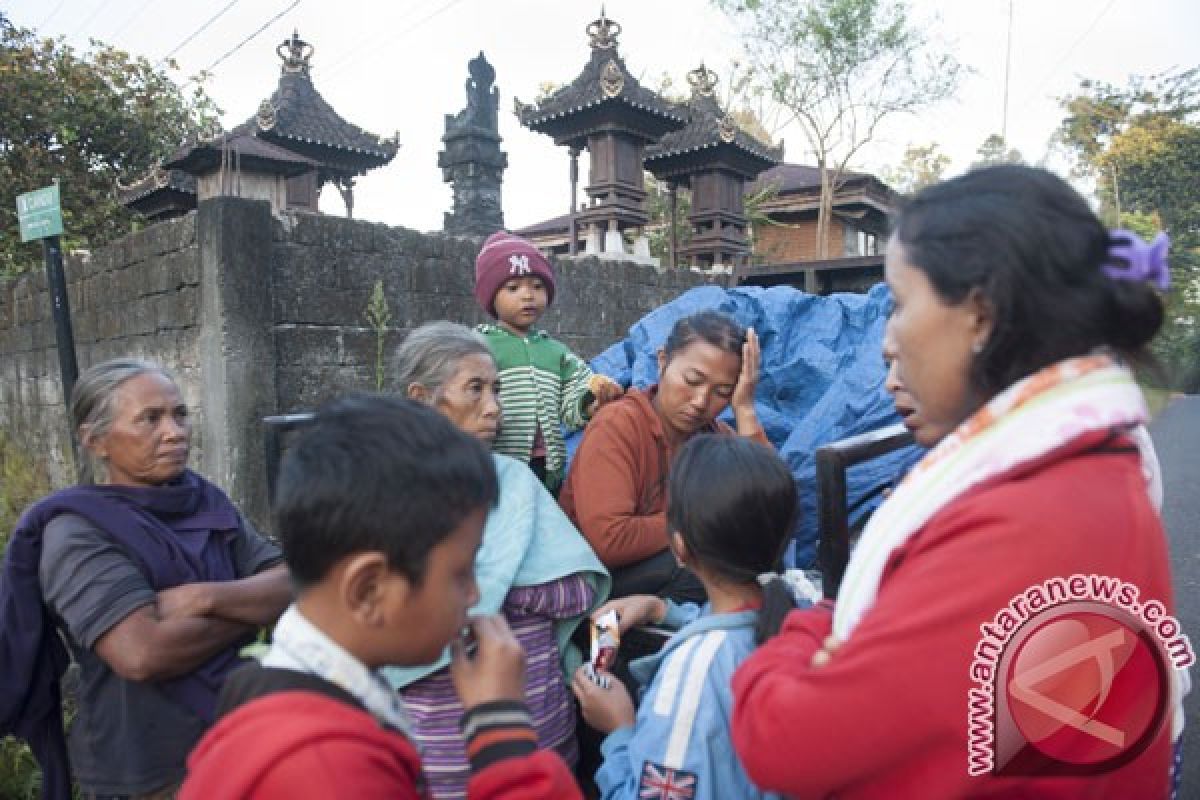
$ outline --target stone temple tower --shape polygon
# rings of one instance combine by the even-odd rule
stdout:
[[[504,227],[501,197],[502,175],[507,166],[507,156],[500,148],[501,138],[498,133],[498,89],[494,86],[495,72],[481,51],[479,56],[468,63],[469,77],[466,83],[467,105],[459,114],[445,116],[445,133],[442,138],[444,149],[439,153],[438,162],[445,182],[451,183],[453,190],[453,211],[444,214],[444,229],[449,233],[487,235]]]

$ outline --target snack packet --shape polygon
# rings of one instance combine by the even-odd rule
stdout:
[[[597,671],[610,669],[620,644],[619,623],[619,617],[616,610],[611,610],[591,621],[590,665]]]
[[[478,641],[476,637],[472,626],[468,624],[461,629],[460,634],[460,639],[463,646],[463,652],[469,656],[473,656],[478,648]]]
[[[591,681],[603,689],[610,689],[612,684],[610,677],[606,674],[597,673],[591,662],[587,662],[583,666],[585,676]]]

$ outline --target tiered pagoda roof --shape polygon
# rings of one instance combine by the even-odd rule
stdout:
[[[263,101],[254,117],[234,129],[233,133],[250,134],[312,159],[319,165],[321,183],[330,180],[344,180],[389,163],[399,149],[396,139],[383,139],[345,120],[327,103],[313,85],[310,64],[313,48],[294,34],[276,49],[283,62],[278,86],[269,99]]]
[[[601,17],[590,24],[587,30],[592,50],[591,57],[581,73],[569,84],[533,105],[527,105],[515,100],[515,112],[522,125],[534,131],[552,136],[556,144],[582,148],[588,134],[607,129],[621,130],[650,142],[658,140],[663,134],[683,127],[687,120],[679,109],[653,91],[641,86],[629,70],[617,51],[617,38],[621,29],[619,24],[607,18],[602,11]]]
[[[118,200],[123,206],[152,219],[181,215],[197,206],[197,182],[194,176],[177,169],[164,169],[159,166],[131,185],[117,184]]]
[[[688,74],[688,81],[692,88],[692,97],[685,107],[689,122],[683,129],[665,134],[657,143],[646,148],[645,167],[662,181],[682,177],[702,169],[722,168],[751,178],[782,161],[783,146],[769,146],[743,130],[729,114],[721,108],[715,96],[716,75],[703,65]]]
[[[278,174],[290,177],[310,171],[319,165],[315,160],[246,133],[223,135],[180,149],[164,166],[173,171],[182,171],[191,175],[199,175],[221,168],[223,161],[236,159],[236,164],[229,164],[231,168],[246,168],[258,172]]]

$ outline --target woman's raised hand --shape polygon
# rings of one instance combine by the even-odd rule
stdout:
[[[741,370],[730,403],[734,413],[738,432],[742,435],[755,435],[761,431],[754,405],[754,400],[759,376],[761,355],[760,347],[757,335],[753,328],[747,328],[746,341],[742,349],[742,359]]]

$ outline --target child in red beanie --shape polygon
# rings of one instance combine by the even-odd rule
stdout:
[[[477,257],[475,295],[480,305],[498,324],[482,324],[477,329],[486,337],[497,362],[503,418],[493,450],[527,462],[550,491],[556,491],[565,475],[566,449],[561,428],[580,429],[599,406],[624,394],[621,386],[606,376],[594,374],[584,361],[559,342],[534,326],[555,296],[555,276],[551,264],[531,242],[503,231],[490,235]]]

